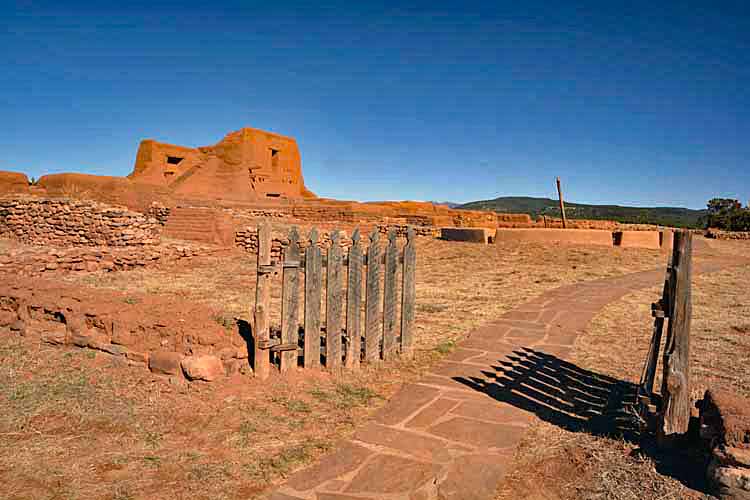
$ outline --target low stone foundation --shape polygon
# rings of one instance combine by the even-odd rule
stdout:
[[[0,286],[0,333],[30,336],[48,344],[95,349],[125,359],[129,364],[146,367],[155,373],[193,380],[210,381],[237,373],[250,373],[251,369],[248,359],[248,346],[245,339],[250,339],[249,325],[244,332],[234,320],[223,318],[209,308],[170,297],[147,295],[130,296],[107,290],[89,290],[78,287],[67,287],[39,278],[32,280],[4,279]]]

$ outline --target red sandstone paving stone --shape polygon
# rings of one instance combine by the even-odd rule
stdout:
[[[494,366],[505,365],[509,363],[514,363],[523,358],[523,353],[526,352],[520,346],[515,346],[501,352],[492,351],[476,357],[468,359],[463,363],[472,365],[483,366],[488,368]]]
[[[415,458],[438,463],[449,462],[454,454],[450,450],[463,449],[460,447],[456,447],[439,439],[429,437],[412,432],[374,424],[368,424],[355,434],[355,439],[367,443],[387,447],[411,455]]]
[[[511,320],[529,322],[537,322],[541,313],[541,310],[521,310],[517,309],[504,314],[500,317],[504,320]]]
[[[504,340],[504,336],[508,330],[503,330],[503,333],[494,337],[484,336],[469,334],[470,336],[459,344],[460,348],[468,349],[472,349],[484,351],[498,351],[502,352],[509,345]]]
[[[350,442],[346,442],[334,452],[324,456],[318,463],[291,476],[287,483],[291,487],[298,491],[304,491],[309,490],[325,482],[339,477],[344,474],[354,471],[374,452],[364,447]]]
[[[381,454],[372,459],[357,474],[352,480],[346,491],[348,493],[366,493],[370,494],[389,493],[407,493],[417,489],[429,481],[434,480],[438,477],[441,467],[431,464],[412,460],[392,455]]]
[[[481,355],[485,352],[484,350],[468,349],[460,347],[453,350],[449,355],[443,359],[456,362],[461,362],[469,358]]]
[[[482,420],[491,421],[498,423],[516,423],[525,425],[532,421],[534,416],[530,413],[504,402],[490,402],[466,401],[449,411],[450,415],[465,417]]]
[[[530,351],[529,354],[536,352],[543,354],[549,355],[563,360],[569,357],[572,352],[572,348],[568,346],[555,345],[549,344],[540,344],[533,347],[533,351]]]
[[[545,326],[544,324],[527,321],[523,321],[508,319],[501,319],[492,322],[486,326],[491,327],[496,327],[505,326],[510,329],[517,328],[539,330],[544,330]]]
[[[288,495],[277,491],[277,492],[270,493],[272,494],[268,497],[268,500],[305,500],[301,497]]]
[[[334,479],[322,485],[319,489],[329,492],[339,492],[343,490],[350,482],[344,480]]]
[[[507,464],[512,458],[506,455],[490,454],[477,454],[460,457],[450,467],[445,478],[438,486],[440,500],[484,500],[493,498],[496,487],[507,471]]]
[[[594,315],[590,312],[578,311],[577,312],[569,311],[559,313],[552,325],[558,327],[577,331],[585,329],[589,322],[593,319]]]
[[[377,497],[370,496],[364,495],[351,495],[340,493],[319,492],[315,495],[317,500],[377,500]]]
[[[551,323],[555,319],[559,312],[558,310],[552,309],[544,309],[541,314],[539,320],[540,323],[545,324]]]
[[[385,406],[377,411],[374,416],[375,420],[383,424],[389,425],[393,425],[401,422],[409,417],[414,413],[439,395],[439,390],[420,385],[410,384],[401,388],[391,399]]]
[[[449,411],[460,403],[459,401],[450,399],[439,398],[422,410],[404,425],[408,428],[421,429],[427,428],[449,412]]]
[[[543,344],[546,345],[550,345],[572,346],[577,338],[578,336],[578,332],[565,329],[556,328],[552,328],[549,333]]]
[[[545,338],[547,334],[546,330],[538,330],[528,329],[514,328],[506,334],[506,341],[519,346],[529,346],[541,342]]]
[[[449,390],[456,392],[463,392],[468,393],[460,398],[464,399],[470,397],[475,397],[479,398],[487,396],[466,384],[448,377],[437,376],[428,374],[420,378],[419,383],[439,388],[444,391]],[[457,397],[443,392],[442,396],[454,399]],[[486,378],[482,378],[483,382]]]
[[[467,378],[471,377],[478,378],[489,381],[494,381],[496,370],[490,366],[444,361],[429,371],[431,374],[446,377],[462,377]]]
[[[517,445],[523,434],[523,427],[506,424],[494,424],[482,421],[461,417],[457,417],[435,425],[428,429],[429,433],[482,449],[497,448],[509,448]]]

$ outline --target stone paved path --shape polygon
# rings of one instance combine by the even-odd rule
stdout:
[[[560,406],[560,401],[551,401],[557,392],[579,391],[574,394],[560,394],[562,402],[575,402],[567,409],[571,414],[586,415],[575,408],[579,401],[598,397],[595,391],[581,392],[581,381],[560,385],[559,377],[569,378],[577,367],[570,365],[556,372],[543,367],[522,381],[509,379],[506,373],[520,366],[520,374],[528,366],[541,359],[564,360],[571,350],[575,339],[602,307],[632,291],[662,284],[664,269],[562,287],[546,293],[473,332],[446,358],[415,383],[406,384],[376,415],[373,421],[357,431],[351,439],[316,464],[291,476],[286,483],[270,495],[271,500],[441,499],[450,500],[491,499],[515,448],[541,405]],[[705,272],[719,269],[719,264],[708,264],[695,271]],[[525,385],[523,398],[517,395],[520,382]]]

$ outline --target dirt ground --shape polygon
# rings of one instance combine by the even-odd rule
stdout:
[[[511,472],[499,488],[498,500],[524,497],[532,499],[664,499],[707,498],[702,455],[698,449],[676,454],[665,454],[655,449],[652,443],[635,443],[621,437],[599,437],[580,432],[570,432],[548,423],[540,422],[534,425],[518,449]],[[750,303],[749,299],[750,266],[746,265],[714,273],[694,276],[693,285],[693,314],[691,344],[691,394],[694,401],[702,398],[707,386],[726,388],[750,398],[750,366],[746,363],[750,355]],[[604,308],[589,325],[586,334],[579,337],[571,361],[581,368],[637,384],[645,361],[653,322],[649,305],[661,296],[661,286],[630,294]],[[720,248],[726,254],[748,257],[749,245],[722,245],[717,242],[712,248]],[[661,365],[659,363],[655,388],[661,387]]]
[[[616,248],[479,245],[419,238],[418,242],[416,358],[335,377],[323,372],[301,372],[263,382],[240,376],[217,384],[172,383],[145,370],[119,364],[116,358],[92,351],[43,345],[0,331],[0,449],[11,450],[0,454],[0,498],[83,498],[104,499],[169,498],[252,498],[336,445],[408,380],[445,354],[469,331],[547,290],[571,283],[662,267],[667,257],[658,251]],[[154,270],[113,273],[70,274],[62,278],[71,285],[120,290],[126,293],[172,294],[222,310],[225,318],[248,318],[254,299],[255,261],[246,254],[228,252]],[[0,244],[0,252],[6,251],[8,243]]]

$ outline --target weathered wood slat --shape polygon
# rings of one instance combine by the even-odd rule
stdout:
[[[367,257],[366,284],[365,338],[365,360],[369,362],[374,362],[380,359],[380,342],[382,337],[381,316],[380,276],[381,272],[381,253],[379,239],[379,233],[376,227],[371,234]]]
[[[415,233],[413,227],[409,226],[407,230],[407,242],[403,252],[402,302],[401,315],[401,351],[403,356],[411,356],[413,353],[413,336],[415,312],[416,292],[416,250]]]
[[[348,341],[345,358],[345,366],[348,368],[355,368],[360,365],[361,345],[361,306],[362,284],[362,254],[359,229],[355,229],[352,235],[352,245],[349,250],[348,260],[347,293],[346,326]]]
[[[687,432],[691,413],[690,386],[690,367],[689,363],[691,318],[692,314],[691,295],[692,253],[692,234],[688,231],[675,232],[673,251],[673,263],[670,280],[669,322],[663,363],[662,400],[658,431],[658,436],[663,444],[668,444],[676,437]]]
[[[342,266],[342,254],[338,231],[331,231],[331,242],[327,258],[327,284],[326,307],[326,366],[330,369],[336,369],[341,366],[342,358],[342,326],[343,298],[342,281],[343,277]]]
[[[296,227],[292,227],[289,236],[289,245],[285,248],[284,253],[282,300],[282,307],[281,312],[282,322],[281,343],[289,345],[298,343],[299,320],[299,264],[300,258],[299,235]],[[285,372],[297,366],[298,358],[296,350],[286,350],[281,353],[280,362],[280,371]]]
[[[305,252],[305,305],[304,328],[305,335],[304,340],[304,368],[315,368],[320,366],[320,333],[321,329],[320,314],[322,279],[322,264],[321,251],[318,245],[318,229],[313,228],[310,233],[310,243]]]
[[[266,271],[271,265],[271,230],[268,222],[263,222],[258,229],[258,236],[257,273],[255,306],[254,315],[254,353],[253,366],[255,376],[264,379],[268,377],[270,370],[270,353],[264,346],[270,341],[269,321],[271,274]]]
[[[396,242],[396,235],[395,230],[390,229],[388,233],[388,244],[386,248],[385,268],[384,277],[383,308],[383,360],[389,360],[397,355],[396,343],[397,305],[397,282],[398,260],[398,250]]]

